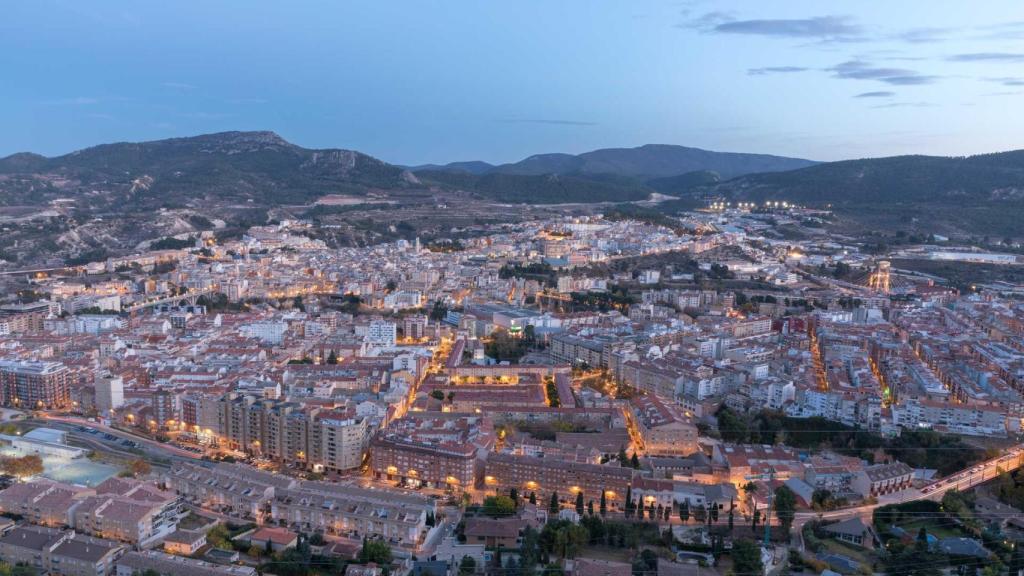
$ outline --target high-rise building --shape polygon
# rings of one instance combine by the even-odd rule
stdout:
[[[110,416],[111,411],[116,409],[124,404],[123,378],[106,373],[97,376],[95,383],[95,406],[97,411],[100,415],[105,417]]]
[[[368,418],[356,414],[354,410],[343,408],[329,408],[307,407],[299,403],[258,397],[254,395],[230,392],[221,399],[221,435],[229,447],[287,464],[300,464],[307,469],[337,471],[348,470],[360,466],[369,441],[370,433]]]
[[[45,409],[64,408],[70,405],[70,390],[71,372],[64,364],[54,362],[20,361],[0,360],[0,390],[4,404],[27,409]]]
[[[161,427],[172,426],[178,423],[177,396],[172,391],[161,389],[153,393],[151,400],[151,406],[153,414],[153,419],[157,427]]]

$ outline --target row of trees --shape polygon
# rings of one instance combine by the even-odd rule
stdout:
[[[20,457],[0,457],[0,471],[6,474],[20,478],[24,478],[42,474],[43,470],[43,465],[41,457],[37,455],[27,455]]]
[[[718,429],[722,439],[728,442],[758,444],[784,444],[798,448],[833,450],[846,455],[858,456],[873,463],[876,450],[881,450],[914,468],[934,468],[944,475],[969,467],[987,456],[985,450],[967,444],[959,437],[924,429],[904,429],[898,437],[886,438],[874,432],[818,417],[808,418],[792,418],[773,410],[762,410],[752,416],[738,413],[724,405],[716,414]]]

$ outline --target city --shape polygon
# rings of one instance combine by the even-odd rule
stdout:
[[[0,576],[1024,576],[1024,5],[1018,1],[924,2],[697,0],[198,1],[7,1],[0,10],[0,565]]]
[[[658,550],[654,564],[693,559],[708,567],[739,542],[757,542],[765,569],[804,561],[844,569],[873,559],[873,549],[901,525],[878,518],[941,503],[949,520],[935,521],[936,547],[962,547],[995,523],[1012,532],[1010,513],[950,512],[949,499],[994,479],[1001,487],[1021,465],[1024,304],[996,286],[964,293],[827,237],[803,242],[772,239],[772,228],[828,214],[796,206],[730,206],[713,202],[666,225],[599,214],[530,221],[463,240],[459,249],[425,248],[418,239],[340,250],[304,236],[308,221],[252,227],[239,239],[219,243],[213,234],[197,235],[190,246],[126,255],[80,269],[30,275],[20,302],[0,306],[1,391],[16,431],[1,438],[13,460],[42,454],[42,476],[14,474],[0,497],[0,510],[29,521],[0,539],[0,555],[30,554],[14,540],[21,532],[41,541],[102,547],[95,569],[117,557],[144,571],[173,561],[152,548],[199,557],[181,570],[254,570],[269,553],[306,541],[318,562],[357,561],[370,540],[385,542],[389,552],[373,559],[399,572],[421,563],[492,566],[504,557],[518,564],[564,562],[581,574],[591,566],[631,566],[630,552],[616,552],[614,532]],[[101,469],[65,478],[53,472],[86,456]],[[550,530],[565,530],[570,542],[552,551],[542,543]],[[219,523],[229,530],[220,545],[194,527]],[[57,547],[43,562],[65,561]],[[973,554],[998,555],[979,543]],[[218,554],[242,564],[217,565]],[[1002,500],[986,487],[986,502]]]

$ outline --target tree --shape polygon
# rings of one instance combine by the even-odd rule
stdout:
[[[447,306],[441,301],[437,299],[433,305],[429,315],[429,319],[435,321],[441,321],[446,317],[448,310]]]
[[[497,496],[490,496],[485,498],[483,504],[483,514],[496,518],[501,517],[508,517],[515,513],[516,507],[515,502],[508,496],[499,495]]]
[[[679,504],[679,515],[680,519],[684,524],[688,523],[690,517],[690,513],[688,500],[684,500],[683,502]]]
[[[752,519],[752,530],[756,530],[761,517],[761,513],[760,509],[755,509]]]
[[[557,492],[553,492],[550,498],[549,503],[549,510],[550,514],[554,515],[558,514],[560,508],[559,503]]]
[[[633,513],[634,509],[634,504],[632,500],[631,486],[627,486],[627,490],[625,498],[624,511],[626,517],[631,517]]]
[[[733,573],[742,576],[759,575],[764,573],[764,568],[761,558],[761,552],[760,548],[754,541],[746,539],[739,539],[734,541],[731,554],[733,562]]]
[[[251,545],[247,552],[248,555],[258,560],[261,558],[264,552],[264,549],[257,545]]]
[[[640,464],[638,456],[636,452],[634,451],[631,457],[630,463],[633,469],[640,469]]]
[[[331,350],[330,354],[329,354],[326,362],[330,365],[336,365],[338,362],[338,357],[335,351]]]
[[[461,576],[466,576],[475,574],[476,570],[476,560],[472,556],[464,555],[459,564],[458,574]]]
[[[618,454],[618,460],[621,467],[627,467],[630,465],[628,457],[624,447],[620,447],[620,450]]]
[[[389,565],[392,560],[392,552],[390,546],[385,542],[381,540],[365,540],[359,554],[359,559],[361,563],[375,563],[379,565]]]
[[[129,463],[127,470],[133,477],[144,476],[149,474],[152,469],[149,463],[141,459],[135,459]]]
[[[430,397],[440,401],[444,401],[445,396],[443,391],[439,389],[435,389],[430,392]]]
[[[795,494],[788,486],[782,485],[775,489],[773,506],[777,517],[783,530],[788,536],[795,516],[796,508],[796,498]]]
[[[925,551],[928,549],[928,541],[926,528],[923,526],[921,526],[918,532],[915,544],[918,550]]]
[[[529,496],[529,503],[532,505],[536,505],[537,503],[536,493],[532,491],[531,492]]]
[[[602,490],[599,505],[599,512],[602,517],[606,515],[607,511],[607,506],[606,491]]]
[[[21,478],[25,478],[37,475],[42,474],[43,470],[43,466],[41,457],[33,454],[21,457],[0,457],[0,470],[7,474]]]
[[[518,490],[513,486],[510,490],[509,497],[514,503],[518,508],[519,501],[519,497]]]
[[[581,491],[577,493],[575,504],[576,513],[582,516],[584,512],[584,501],[583,492]]]
[[[594,507],[594,502],[592,499],[588,501],[587,505],[587,509],[588,515],[593,516],[594,516],[595,512]]]
[[[1014,549],[1008,564],[1008,574],[1011,576],[1019,576],[1024,570],[1024,546],[1017,545]]]

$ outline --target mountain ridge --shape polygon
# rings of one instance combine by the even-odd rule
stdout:
[[[749,173],[789,170],[815,165],[816,161],[765,154],[711,151],[699,148],[668,144],[646,144],[630,148],[602,148],[578,154],[556,153],[533,154],[520,161],[496,165],[480,161],[456,162],[443,165],[430,164],[409,168],[415,171],[465,171],[476,174],[497,173],[534,176],[548,174],[587,176],[599,174],[612,174],[637,178],[643,180],[675,176],[692,172],[707,171],[715,172],[725,179]]]

